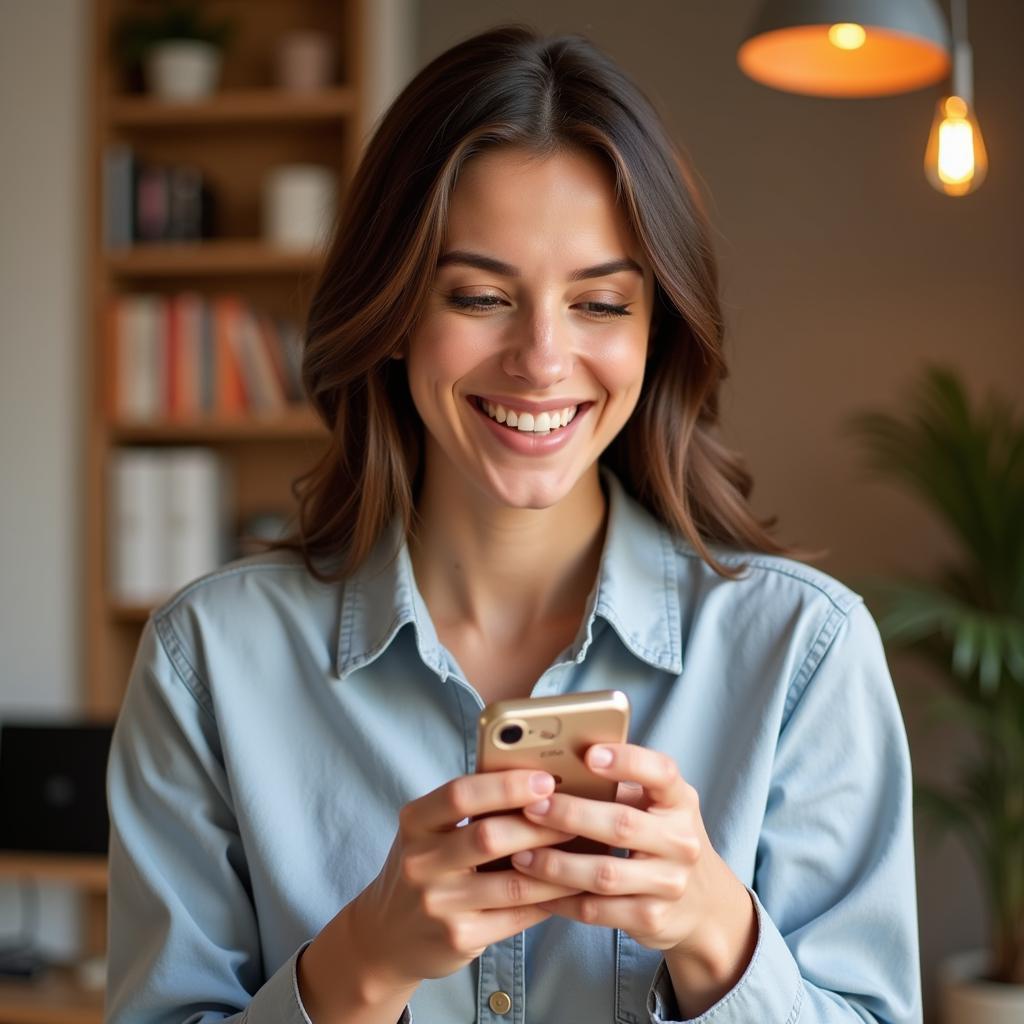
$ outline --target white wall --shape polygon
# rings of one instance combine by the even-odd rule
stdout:
[[[0,718],[56,715],[78,707],[81,689],[79,524],[82,510],[81,436],[84,329],[81,245],[84,222],[83,181],[86,110],[86,4],[79,0],[0,0],[0,323],[0,653],[4,667],[0,685]],[[74,894],[63,887],[41,887],[42,945],[55,956],[69,953],[76,919]],[[17,888],[11,883],[0,885],[0,945],[18,926]]]

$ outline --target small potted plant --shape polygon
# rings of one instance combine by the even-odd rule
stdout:
[[[940,831],[950,827],[961,836],[985,884],[991,929],[988,949],[965,951],[947,959],[941,969],[945,1024],[1007,1024],[1024,1021],[1024,416],[1018,416],[1010,402],[993,395],[978,410],[972,409],[960,380],[952,370],[928,366],[905,418],[881,412],[861,412],[847,424],[864,442],[873,468],[910,488],[945,522],[958,542],[959,556],[926,579],[864,580],[860,586],[875,605],[880,634],[889,644],[907,647],[934,662],[946,684],[946,694],[934,699],[932,713],[957,722],[975,738],[974,751],[959,764],[952,785],[942,788],[915,781],[914,803]]]
[[[151,14],[126,14],[115,26],[114,49],[130,74],[137,74],[141,68],[147,91],[162,99],[184,101],[200,99],[215,91],[219,82],[222,53],[237,26],[230,20],[212,21],[203,19],[197,0],[161,0]]]

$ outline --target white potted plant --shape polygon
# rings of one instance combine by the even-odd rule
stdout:
[[[198,2],[182,0],[162,0],[159,9],[148,15],[136,14],[127,15],[116,24],[114,42],[115,50],[131,74],[141,69],[146,90],[158,98],[173,101],[194,101],[214,93],[219,83],[222,53],[236,26],[229,20],[214,22],[202,18]]]
[[[961,835],[986,886],[990,924],[989,948],[965,951],[948,958],[940,967],[944,1024],[1021,1024],[1024,1020],[1024,420],[1008,401],[993,396],[977,411],[971,408],[962,384],[951,370],[929,366],[905,418],[879,412],[862,413],[849,424],[864,441],[874,468],[908,486],[946,523],[959,543],[960,556],[926,580],[864,580],[864,591],[878,600],[877,619],[884,640],[915,650],[938,666],[948,685],[948,693],[934,701],[933,711],[960,724],[976,736],[975,752],[960,763],[953,784],[945,789],[916,782],[914,805],[941,829],[950,828]]]

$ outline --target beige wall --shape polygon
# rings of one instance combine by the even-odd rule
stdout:
[[[505,20],[522,20],[545,31],[583,31],[622,63],[654,99],[707,185],[721,266],[732,375],[722,394],[725,434],[747,456],[755,475],[754,503],[759,513],[780,515],[780,533],[785,539],[832,550],[818,566],[849,583],[862,573],[928,569],[948,541],[923,511],[888,485],[865,480],[853,445],[839,433],[842,417],[869,404],[891,403],[925,360],[944,359],[965,372],[976,394],[994,385],[1021,394],[1024,381],[1024,249],[1019,188],[1024,137],[1024,69],[1018,50],[1024,35],[1024,6],[1010,0],[978,0],[970,5],[977,103],[992,162],[988,180],[976,195],[958,200],[942,197],[926,184],[920,167],[937,92],[930,89],[888,99],[839,101],[799,97],[772,91],[747,80],[735,66],[734,51],[757,4],[751,0],[639,0],[627,4],[617,0],[420,0],[420,64],[463,37]],[[918,831],[919,895],[927,1010],[933,1011],[934,964],[944,953],[978,943],[983,929],[978,885],[956,841],[935,846]],[[918,772],[941,777],[951,760],[948,736],[926,735],[912,697],[928,681],[903,658],[891,658]]]

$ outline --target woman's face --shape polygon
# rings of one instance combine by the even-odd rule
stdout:
[[[598,156],[577,150],[539,159],[507,146],[478,155],[463,167],[451,200],[447,234],[430,296],[406,350],[410,392],[426,429],[427,473],[442,473],[447,490],[468,483],[504,507],[547,508],[566,496],[625,425],[639,398],[645,368],[654,292],[653,273],[615,201],[613,171]],[[537,406],[558,410],[576,407],[568,427],[555,420],[545,434]],[[517,427],[510,428],[508,411],[516,412]],[[491,418],[480,399],[490,402]]]

